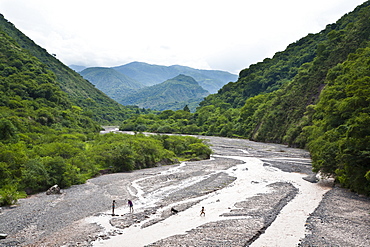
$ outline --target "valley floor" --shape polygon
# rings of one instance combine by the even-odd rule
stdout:
[[[368,231],[370,224],[370,198],[362,197],[340,188],[333,188],[329,180],[322,180],[314,184],[315,177],[311,170],[309,154],[304,150],[289,148],[283,145],[252,142],[245,140],[214,137],[204,137],[210,140],[214,154],[210,160],[191,162],[142,170],[129,173],[110,174],[91,179],[86,184],[74,186],[62,191],[62,195],[46,195],[42,193],[20,200],[17,206],[4,209],[0,216],[0,233],[5,233],[9,236],[0,242],[0,246],[192,246],[370,246]],[[126,199],[134,200],[134,212],[130,214]],[[117,202],[116,215],[112,216],[111,208],[112,200]],[[205,207],[205,216],[200,215],[201,207]],[[172,213],[171,208],[177,209],[178,213]]]

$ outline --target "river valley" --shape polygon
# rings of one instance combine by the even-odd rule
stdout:
[[[370,203],[369,198],[356,195],[346,190],[335,187],[330,179],[321,179],[311,171],[311,162],[309,154],[305,150],[290,148],[283,145],[259,143],[246,140],[215,137],[200,137],[209,140],[214,152],[210,160],[194,161],[125,173],[110,174],[91,179],[84,185],[77,185],[62,191],[61,195],[46,195],[42,193],[20,200],[18,206],[4,209],[0,216],[0,232],[8,233],[8,238],[0,241],[0,246],[175,246],[251,246],[255,247],[270,246],[370,246],[368,231],[370,224]],[[134,202],[134,212],[130,213],[127,203],[128,198]],[[118,203],[113,217],[111,210],[112,199]],[[201,215],[202,206],[205,210],[205,215]],[[172,207],[178,212],[170,212]]]

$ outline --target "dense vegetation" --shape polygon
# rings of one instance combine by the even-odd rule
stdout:
[[[352,12],[342,17],[337,23],[329,25],[318,34],[311,34],[288,46],[285,51],[276,53],[272,59],[268,58],[242,71],[237,82],[227,84],[216,94],[208,95],[194,114],[183,111],[165,111],[158,115],[135,115],[122,123],[121,129],[144,129],[149,131],[198,134],[248,138],[255,141],[284,143],[292,146],[310,149],[313,160],[314,170],[334,177],[344,186],[360,193],[370,194],[370,188],[369,103],[369,78],[370,20],[370,1],[367,1]]]
[[[309,138],[308,146],[311,151],[316,171],[321,171],[327,174],[336,174],[337,178],[341,184],[355,191],[363,193],[369,193],[370,189],[370,81],[370,47],[358,50],[358,52],[349,56],[346,62],[339,64],[329,71],[327,78],[327,85],[320,95],[320,101],[314,107],[313,122],[312,126],[305,127],[304,131]]]
[[[99,135],[100,125],[92,119],[91,108],[84,108],[74,104],[79,100],[71,101],[72,96],[63,91],[57,76],[43,63],[4,32],[0,31],[0,205],[14,203],[19,197],[45,190],[51,186],[57,184],[62,188],[81,183],[107,169],[113,172],[126,171],[155,166],[159,164],[170,164],[179,159],[197,159],[208,158],[211,151],[204,141],[193,137],[171,136],[154,136],[114,134]]]
[[[125,131],[136,131],[143,132],[145,131],[157,133],[176,133],[193,134],[197,134],[201,133],[201,128],[197,126],[194,114],[190,113],[190,110],[180,110],[176,111],[170,110],[166,110],[158,114],[147,114],[143,115],[137,114],[133,116],[129,119],[124,121],[120,127],[120,130]]]

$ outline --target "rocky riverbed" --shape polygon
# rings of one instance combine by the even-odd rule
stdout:
[[[48,195],[42,193],[20,200],[18,204],[4,209],[0,215],[0,233],[7,233],[8,237],[0,241],[0,246],[248,246],[370,246],[369,232],[370,220],[370,200],[366,197],[359,196],[341,188],[332,188],[331,180],[320,180],[312,173],[309,155],[306,151],[287,147],[283,145],[258,143],[245,140],[213,137],[206,137],[211,143],[214,154],[210,160],[191,162],[136,171],[129,173],[110,174],[91,179],[85,184],[76,186],[63,190],[60,195]],[[134,212],[130,214],[126,199],[134,200]],[[111,215],[112,200],[117,200],[116,216]],[[205,207],[206,216],[200,216],[200,208]],[[175,208],[179,213],[173,214],[170,208]]]

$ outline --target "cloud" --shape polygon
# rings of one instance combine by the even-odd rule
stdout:
[[[167,65],[178,64],[198,68],[226,70],[235,73],[251,64],[272,56],[275,52],[283,50],[286,46],[310,33],[320,32],[326,25],[334,22],[344,14],[352,10],[364,0],[313,0],[309,1],[295,0],[265,0],[261,1],[239,0],[222,1],[218,0],[159,0],[155,1],[149,0],[109,0],[105,1],[89,0],[16,0],[0,0],[0,8],[5,17],[28,36],[51,53],[55,53],[60,60],[66,64],[76,64],[88,66],[112,66],[124,64],[133,61],[141,61],[156,64]]]

